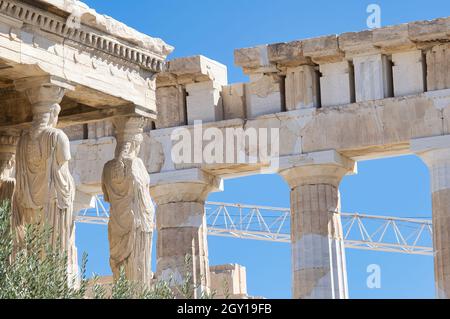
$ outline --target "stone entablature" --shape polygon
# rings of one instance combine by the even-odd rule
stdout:
[[[1,0],[0,5],[0,13],[17,21],[17,25],[26,24],[33,28],[38,28],[42,31],[54,34],[81,44],[87,47],[95,49],[138,65],[143,69],[155,72],[162,71],[165,58],[174,49],[159,39],[155,39],[142,34],[107,16],[100,15],[79,1],[38,0],[35,7],[20,1],[8,0]],[[38,8],[41,6],[58,8],[65,16],[60,15]],[[74,21],[67,21],[72,13]],[[79,21],[80,25],[74,25]]]
[[[347,57],[351,57],[359,55],[367,55],[376,53],[389,54],[416,49],[428,49],[437,44],[450,41],[450,18],[441,18],[429,21],[420,21],[358,32],[350,32],[339,35],[332,35],[290,42],[265,45],[235,50],[235,63],[244,69],[246,73],[251,74],[262,68],[268,67],[277,69],[307,64],[323,64],[342,61]]]
[[[216,128],[225,133],[226,129],[275,128],[280,132],[280,157],[297,156],[333,149],[353,160],[369,159],[409,153],[409,140],[423,137],[450,134],[450,77],[445,66],[450,63],[448,29],[449,17],[431,21],[417,22],[374,30],[291,42],[238,50],[236,54],[236,63],[242,66],[250,76],[250,83],[227,84],[226,66],[202,56],[179,58],[169,62],[165,71],[159,74],[156,81],[159,113],[156,128],[145,134],[142,156],[150,173],[171,172],[200,168],[213,175],[226,178],[256,172],[269,163],[241,164],[174,163],[171,154],[172,146],[177,142],[171,140],[171,134],[181,126],[193,133],[193,120],[203,120],[203,129]],[[237,145],[234,151],[248,153],[247,145]],[[85,141],[76,148],[82,151],[95,141]],[[99,180],[93,174],[89,180]],[[355,67],[355,61],[359,61],[359,67]],[[388,85],[389,77],[392,81],[392,86]],[[253,117],[254,111],[261,114]],[[204,140],[203,148],[209,142]]]
[[[354,160],[372,159],[395,155],[410,154],[409,144],[411,139],[450,134],[450,90],[435,91],[417,95],[350,104],[352,105],[323,108],[304,109],[262,116],[256,119],[246,121],[239,119],[203,124],[203,130],[210,128],[217,128],[224,133],[230,128],[278,128],[280,132],[280,145],[279,152],[281,157],[296,156],[300,159],[306,154],[333,149]],[[192,168],[201,168],[216,176],[229,177],[257,173],[263,167],[262,163],[252,165],[248,164],[224,164],[214,165],[190,163],[178,164],[173,162],[171,154],[172,147],[177,141],[171,141],[171,135],[176,128],[156,129],[144,134],[141,156],[150,173],[183,171]],[[82,188],[93,189],[86,192],[95,194],[99,193],[100,177],[101,168],[106,161],[113,158],[115,143],[114,137],[106,137],[98,140],[91,139],[72,142],[73,161],[72,166],[75,179]],[[237,145],[235,152],[246,152],[245,145]],[[186,126],[185,128],[193,132],[194,126]]]
[[[414,96],[426,92],[450,89],[450,75],[447,67],[450,63],[450,18],[442,18],[430,21],[421,21],[367,31],[347,33],[284,43],[271,44],[235,50],[235,64],[241,67],[251,80],[247,83],[226,84],[226,68],[222,67],[220,72],[215,68],[205,66],[218,64],[202,56],[176,59],[169,62],[169,68],[158,76],[157,81],[158,108],[161,115],[157,122],[157,129],[181,126],[192,124],[194,120],[201,120],[206,123],[235,119],[252,120],[264,116],[302,109],[315,109],[346,106],[356,103],[370,103],[376,100]],[[189,87],[193,82],[196,88],[194,95],[200,99],[190,97]]]
[[[1,0],[0,5],[0,67],[0,105],[7,103],[8,109],[4,108],[0,117],[12,118],[0,123],[0,129],[23,128],[28,127],[31,121],[29,104],[21,93],[15,90],[14,83],[20,80],[35,77],[50,77],[55,81],[68,83],[74,88],[67,91],[61,105],[60,127],[91,123],[120,116],[135,115],[156,119],[156,74],[164,69],[165,58],[174,49],[161,40],[147,36],[109,17],[98,14],[81,2],[73,0],[68,1],[52,0],[31,1]],[[89,135],[72,130],[71,135],[79,137]]]

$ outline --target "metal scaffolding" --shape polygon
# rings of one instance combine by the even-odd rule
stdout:
[[[388,217],[354,213],[341,213],[345,247],[351,249],[356,249],[422,255],[433,255],[432,236],[432,222],[427,219]],[[205,208],[208,230],[208,235],[286,243],[290,243],[290,210],[286,208],[269,207],[250,205],[207,202]],[[97,196],[95,202],[95,207],[81,211],[77,217],[77,222],[90,224],[107,225],[109,218],[109,205],[103,201],[102,196]]]

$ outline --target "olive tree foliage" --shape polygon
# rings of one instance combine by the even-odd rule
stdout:
[[[51,229],[40,225],[28,225],[26,228],[24,241],[20,248],[14,245],[14,231],[11,226],[10,204],[4,201],[0,206],[0,299],[174,299],[178,298],[193,299],[193,291],[197,288],[192,285],[192,277],[188,271],[181,283],[176,283],[171,279],[167,281],[155,281],[150,287],[127,280],[123,268],[119,277],[111,286],[98,283],[99,277],[95,276],[89,281],[86,276],[87,254],[83,254],[80,270],[79,278],[71,278],[67,271],[67,255],[58,249],[54,249],[51,243]],[[204,293],[200,298],[208,299],[213,298],[214,294],[208,294]],[[186,265],[190,264],[189,257],[186,257]]]
[[[199,286],[192,284],[192,278],[191,261],[192,259],[189,255],[185,257],[185,274],[182,280],[175,280],[173,276],[166,280],[159,280],[154,282],[149,288],[139,283],[132,282],[126,279],[125,272],[122,268],[119,277],[112,285],[102,285],[98,284],[99,277],[94,277],[90,295],[90,298],[97,299],[182,299],[194,299],[194,291],[198,290]],[[213,299],[216,293],[214,292],[202,292],[200,296],[197,297],[200,299]]]
[[[88,256],[84,255],[81,267],[81,281],[76,278],[70,278],[67,271],[67,257],[65,253],[61,253],[58,249],[53,249],[51,242],[51,230],[38,224],[26,226],[24,241],[20,248],[14,245],[14,235],[11,224],[10,204],[5,202],[0,205],[0,299],[74,299],[83,298],[86,291],[87,281],[84,275]]]

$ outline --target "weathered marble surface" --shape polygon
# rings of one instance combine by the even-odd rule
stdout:
[[[422,159],[429,169],[431,181],[432,203],[433,227],[433,246],[436,252],[434,262],[436,297],[442,299],[446,299],[450,298],[450,234],[450,222],[449,218],[450,208],[450,135],[446,135],[413,140],[411,144],[411,150]]]
[[[71,158],[69,139],[62,130],[55,128],[58,121],[58,115],[61,109],[59,104],[66,90],[71,86],[62,87],[51,83],[42,78],[30,79],[17,82],[16,87],[20,90],[24,90],[31,103],[33,114],[32,128],[23,132],[18,142],[16,158],[16,187],[14,195],[12,223],[18,237],[16,244],[20,246],[24,239],[26,224],[36,224],[51,228],[51,243],[55,249],[59,249],[67,254],[69,279],[69,284],[76,283],[78,274],[77,251],[75,245],[75,218],[73,214],[73,206],[75,194],[75,184],[69,169],[69,162]]]
[[[108,234],[110,249],[110,263],[115,280],[119,278],[122,267],[128,280],[142,283],[149,286],[153,275],[151,267],[151,257],[154,221],[154,209],[149,191],[150,181],[148,173],[142,161],[138,156],[143,139],[142,132],[144,124],[144,118],[121,118],[114,121],[116,130],[117,144],[114,159],[105,164],[102,177],[102,188],[105,200],[111,204],[108,228]]]

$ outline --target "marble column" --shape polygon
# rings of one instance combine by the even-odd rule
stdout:
[[[446,299],[450,298],[450,135],[419,139],[411,141],[411,149],[415,153],[422,159],[429,168],[431,181],[433,233],[433,244],[435,252],[434,263],[435,277],[436,297],[440,299]]]
[[[26,224],[38,223],[42,226],[47,226],[51,228],[51,241],[55,249],[59,249],[67,254],[68,262],[69,284],[75,284],[78,280],[78,273],[77,252],[75,244],[75,220],[73,212],[73,205],[75,193],[75,185],[69,169],[69,162],[71,158],[69,139],[63,131],[56,128],[58,121],[58,116],[61,110],[60,103],[66,91],[74,89],[74,87],[62,79],[50,76],[42,76],[22,79],[15,82],[16,90],[24,92],[30,101],[33,117],[31,128],[24,130],[18,142],[16,158],[16,187],[13,203],[13,225],[18,236],[18,246],[23,241]]]
[[[117,144],[114,159],[105,164],[102,177],[102,187],[105,201],[110,202],[110,218],[108,226],[108,234],[110,250],[110,264],[115,280],[119,277],[121,270],[125,272],[127,279],[149,286],[153,277],[151,266],[151,258],[154,223],[154,207],[151,200],[149,191],[150,181],[148,172],[142,160],[138,157],[143,139],[143,130],[145,123],[145,119],[141,117],[121,117],[113,120],[115,128]]]
[[[11,203],[15,186],[15,171],[15,159],[16,149],[19,134],[11,132],[0,132],[0,205],[3,201],[7,200]]]
[[[354,170],[355,166],[354,162],[347,159],[332,151],[308,154],[305,160],[303,159],[280,172],[291,188],[291,207],[292,213],[291,222],[293,299],[344,299],[348,298],[346,266],[345,253],[340,213],[339,185],[343,177]]]
[[[210,290],[210,278],[208,254],[206,222],[204,208],[205,200],[210,192],[219,190],[222,182],[198,169],[193,169],[172,173],[152,174],[151,196],[157,205],[156,216],[158,237],[157,244],[157,279],[171,282],[173,287],[185,282],[188,276],[192,289],[192,297],[199,298]]]

